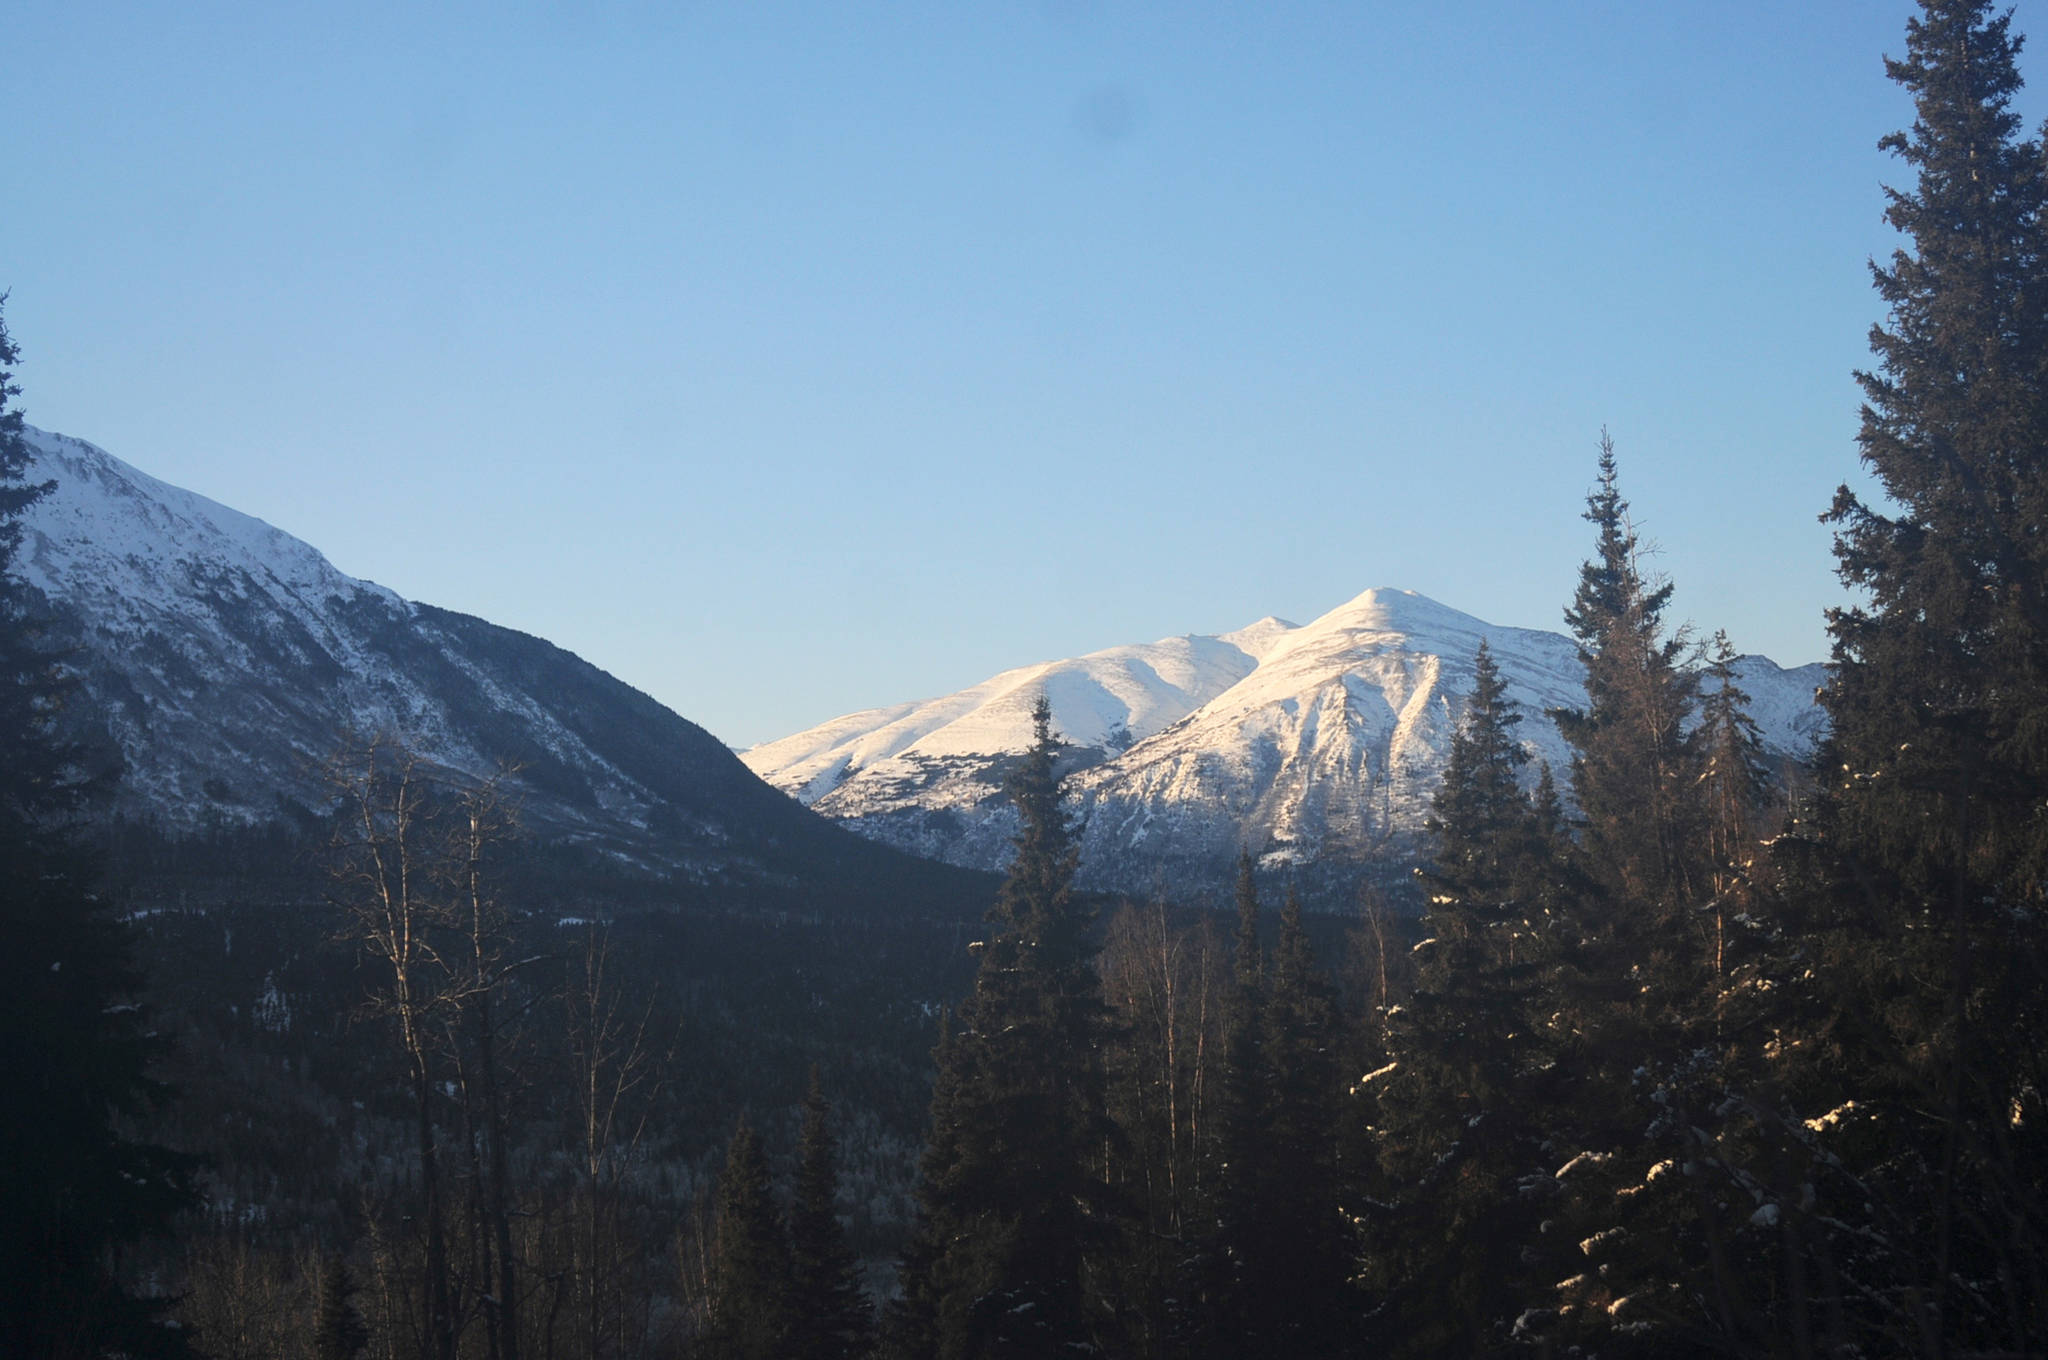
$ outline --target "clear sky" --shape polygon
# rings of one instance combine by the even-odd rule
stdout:
[[[1878,311],[1865,260],[1892,247],[1879,185],[1903,174],[1874,144],[1912,115],[1879,58],[1902,50],[1906,4],[1716,0],[1711,3],[979,4],[94,4],[14,5],[0,37],[0,272],[29,418],[278,525],[400,593],[554,639],[741,746],[856,709],[951,691],[1009,666],[1279,615],[1303,622],[1370,586],[1406,586],[1501,624],[1555,628],[1590,540],[1581,509],[1603,423],[1617,440],[1625,492],[1678,589],[1675,613],[1791,665],[1824,656],[1822,609],[1841,598],[1819,513],[1855,467],[1856,368]]]

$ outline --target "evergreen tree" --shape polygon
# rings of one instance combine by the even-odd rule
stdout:
[[[1519,773],[1529,756],[1513,737],[1522,715],[1484,644],[1475,658],[1474,684],[1428,819],[1435,854],[1424,879],[1429,894],[1414,994],[1390,1019],[1390,1062],[1364,1079],[1378,1161],[1375,1219],[1366,1263],[1368,1279],[1386,1298],[1380,1325],[1389,1348],[1402,1355],[1475,1354],[1505,1341],[1522,1310],[1523,1248],[1533,1239],[1544,1201],[1523,1191],[1544,1168],[1540,1115],[1557,1068],[1557,1042],[1537,1003],[1554,947],[1547,915],[1553,869],[1542,818],[1556,815],[1554,795],[1543,814],[1520,789]]]
[[[870,1311],[861,1287],[858,1261],[847,1244],[837,1212],[838,1174],[837,1153],[819,1069],[813,1066],[807,1095],[790,1218],[789,1332],[784,1353],[791,1360],[851,1360],[866,1353],[872,1329]]]
[[[1579,586],[1564,618],[1578,641],[1587,694],[1586,708],[1553,711],[1561,733],[1573,749],[1572,788],[1583,823],[1583,847],[1589,868],[1616,901],[1667,908],[1691,892],[1691,788],[1693,764],[1686,732],[1696,684],[1682,664],[1687,648],[1683,633],[1667,636],[1661,619],[1673,586],[1646,578],[1641,567],[1642,550],[1620,491],[1612,441],[1602,432],[1598,482],[1584,517],[1597,528],[1595,555],[1582,565]]]
[[[1443,890],[1436,905],[1466,908],[1473,900],[1503,900],[1515,896],[1522,870],[1516,854],[1533,809],[1520,788],[1520,772],[1530,757],[1514,736],[1522,717],[1491,654],[1489,643],[1483,639],[1474,657],[1474,678],[1463,721],[1454,734],[1442,779],[1424,826],[1434,842],[1430,883]],[[1461,942],[1476,942],[1485,925],[1447,914],[1445,920]]]
[[[1317,967],[1303,925],[1300,895],[1290,890],[1281,917],[1263,1012],[1260,1060],[1266,1092],[1253,1178],[1256,1190],[1242,1237],[1244,1257],[1238,1280],[1244,1292],[1245,1339],[1252,1353],[1336,1357],[1350,1352],[1357,1315],[1351,1281],[1356,1257],[1352,1234],[1339,1203],[1344,1195],[1337,1158],[1337,1015],[1331,989]]]
[[[1240,851],[1234,893],[1236,924],[1233,938],[1232,987],[1227,1004],[1225,1086],[1222,1113],[1224,1163],[1219,1172],[1227,1213],[1243,1211],[1242,1198],[1249,1192],[1243,1179],[1255,1157],[1254,1144],[1264,1120],[1265,1092],[1260,1051],[1260,1026],[1266,1003],[1266,965],[1260,933],[1261,910],[1250,852]],[[1240,1174],[1233,1180],[1233,1165]]]
[[[1241,850],[1238,858],[1233,896],[1236,921],[1233,939],[1233,979],[1238,1000],[1248,1007],[1248,1014],[1256,1014],[1259,1008],[1265,970],[1263,949],[1260,936],[1260,904],[1257,892],[1253,861],[1248,850]]]
[[[1717,631],[1703,686],[1699,722],[1693,741],[1702,762],[1697,785],[1704,835],[1703,853],[1714,992],[1725,989],[1729,972],[1729,919],[1751,900],[1752,871],[1758,852],[1759,819],[1770,790],[1761,735],[1748,710],[1749,695],[1739,687],[1733,666],[1737,656],[1725,633]]]
[[[719,1186],[708,1322],[698,1353],[719,1360],[777,1360],[786,1354],[791,1263],[789,1242],[771,1196],[768,1164],[756,1133],[743,1117],[729,1144],[727,1160]]]
[[[1570,1036],[1568,1078],[1555,1081],[1545,1129],[1571,1174],[1554,1176],[1553,1231],[1530,1257],[1537,1271],[1565,1280],[1545,1302],[1555,1308],[1537,1331],[1548,1344],[1623,1354],[1673,1355],[1752,1341],[1734,1301],[1743,1291],[1729,1225],[1745,1222],[1733,1207],[1755,1181],[1749,1110],[1760,1089],[1723,1030],[1720,990],[1733,977],[1728,930],[1740,875],[1746,884],[1761,785],[1756,740],[1724,636],[1708,676],[1715,684],[1702,704],[1699,676],[1687,669],[1685,630],[1667,634],[1662,619],[1672,588],[1643,574],[1639,543],[1619,488],[1612,443],[1602,434],[1599,482],[1584,517],[1596,527],[1596,544],[1565,617],[1580,643],[1588,705],[1554,714],[1573,752],[1573,791],[1581,812],[1583,880],[1568,880],[1558,903],[1563,948],[1542,1000],[1555,1032]],[[1691,1181],[1666,1174],[1680,1165],[1700,1172]],[[1752,1051],[1766,1034],[1743,1031]]]
[[[369,1342],[369,1332],[353,1302],[356,1286],[344,1259],[337,1255],[328,1259],[321,1272],[313,1343],[316,1360],[354,1360]]]
[[[1255,1230],[1262,1179],[1268,1086],[1260,1033],[1266,1004],[1264,953],[1260,937],[1260,907],[1251,855],[1240,851],[1234,894],[1236,921],[1232,962],[1232,987],[1225,1004],[1223,1059],[1216,1119],[1213,1229],[1198,1261],[1195,1287],[1202,1301],[1197,1329],[1207,1336],[1206,1347],[1218,1354],[1241,1353],[1249,1341],[1251,1289],[1244,1270],[1255,1250],[1250,1240]]]
[[[949,1264],[944,1253],[953,1224],[950,1203],[938,1188],[952,1184],[959,1159],[959,1123],[956,1112],[968,1076],[966,1062],[955,1040],[951,1012],[941,1012],[933,1055],[935,1078],[926,1139],[920,1155],[918,1206],[909,1239],[898,1261],[897,1292],[885,1302],[880,1321],[877,1352],[885,1360],[929,1360],[939,1354],[939,1311],[941,1298],[949,1292],[941,1273]]]
[[[1717,634],[1689,744],[1696,771],[1689,794],[1694,862],[1685,879],[1699,896],[1660,916],[1689,934],[1687,947],[1658,951],[1595,949],[1587,974],[1561,973],[1558,993],[1587,1039],[1578,1107],[1557,1124],[1587,1156],[1560,1182],[1550,1257],[1563,1280],[1554,1297],[1561,1315],[1541,1329],[1547,1344],[1618,1356],[1726,1355],[1783,1348],[1761,1316],[1775,1282],[1766,1222],[1752,1222],[1759,1187],[1780,1182],[1794,1165],[1770,1129],[1779,1100],[1762,1056],[1772,1039],[1793,955],[1778,955],[1766,880],[1753,874],[1766,781],[1757,731],[1734,673],[1735,652],[1724,634]],[[1605,898],[1596,904],[1628,912],[1633,904]],[[1592,928],[1612,930],[1596,910]]]
[[[1049,705],[1041,698],[1034,712],[1034,741],[1010,782],[1021,823],[1016,852],[990,917],[996,929],[981,947],[976,983],[944,1048],[934,1096],[933,1138],[920,1197],[921,1228],[903,1276],[907,1305],[893,1319],[891,1345],[929,1345],[922,1353],[943,1358],[1049,1355],[1098,1345],[1114,1332],[1113,1304],[1096,1286],[1100,1256],[1116,1241],[1116,1206],[1101,1173],[1103,1146],[1114,1135],[1106,1116],[1101,1043],[1105,1020],[1086,913],[1071,889],[1076,854],[1061,804]]]
[[[1889,1310],[1879,1342],[1942,1354],[1984,1348],[2034,1352],[2048,1336],[2048,951],[2048,534],[2048,268],[2044,268],[2043,145],[2019,137],[2017,35],[1984,0],[1928,0],[1908,26],[1906,55],[1885,65],[1915,101],[1914,125],[1881,141],[1918,174],[1912,187],[1888,190],[1887,220],[1911,241],[1872,273],[1889,315],[1870,333],[1876,368],[1862,374],[1861,458],[1884,492],[1875,504],[1842,487],[1830,512],[1840,575],[1862,603],[1831,612],[1834,674],[1824,696],[1832,724],[1814,838],[1830,860],[1813,944],[1837,989],[1824,1039],[1858,1076],[1840,1135],[1867,1143],[1857,1210],[1873,1217],[1842,1270]]]
[[[1587,697],[1585,708],[1552,712],[1573,753],[1572,790],[1580,815],[1581,841],[1568,859],[1580,872],[1561,878],[1551,917],[1559,946],[1538,1008],[1564,1047],[1544,1116],[1546,1135],[1572,1174],[1551,1177],[1555,1231],[1530,1253],[1531,1270],[1574,1282],[1552,1294],[1560,1325],[1544,1330],[1550,1344],[1673,1350],[1673,1333],[1635,1312],[1651,1297],[1669,1322],[1665,1291],[1675,1251],[1662,1248],[1691,1229],[1667,1199],[1643,1191],[1671,1150],[1654,1131],[1684,1133],[1710,1121],[1686,1102],[1711,1082],[1719,1061],[1700,1025],[1711,1014],[1708,941],[1699,926],[1715,880],[1706,830],[1707,734],[1694,723],[1700,681],[1687,665],[1686,631],[1667,632],[1662,618],[1673,588],[1642,570],[1643,551],[1620,488],[1612,441],[1602,432],[1598,482],[1583,517],[1595,526],[1595,545],[1564,617],[1578,641]],[[1680,1123],[1669,1116],[1679,1107],[1698,1118]],[[1648,1275],[1657,1288],[1629,1289]]]
[[[1346,1354],[1355,1317],[1350,1280],[1356,1261],[1338,1179],[1337,1057],[1338,1017],[1331,988],[1316,966],[1303,926],[1300,896],[1290,890],[1270,960],[1260,942],[1260,907],[1250,855],[1241,852],[1238,864],[1233,987],[1227,1005],[1218,1134],[1215,1231],[1197,1260],[1193,1286],[1201,1299],[1191,1330],[1194,1350],[1209,1355]]]
[[[168,1231],[173,1214],[196,1203],[190,1159],[133,1138],[126,1129],[165,1099],[168,1090],[148,1074],[163,1047],[130,1001],[142,982],[130,959],[128,934],[91,891],[98,865],[77,839],[75,819],[97,790],[81,772],[82,750],[59,739],[56,724],[66,691],[45,641],[43,603],[11,573],[22,534],[18,516],[50,487],[25,478],[30,456],[12,377],[18,354],[0,320],[0,997],[0,1082],[12,1111],[0,1124],[0,1353],[35,1357],[180,1356],[188,1352],[184,1334],[159,1321],[170,1300],[125,1291],[114,1263],[121,1246]]]

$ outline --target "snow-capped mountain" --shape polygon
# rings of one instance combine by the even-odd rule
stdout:
[[[478,779],[509,768],[525,824],[541,836],[573,838],[635,860],[717,877],[782,875],[794,858],[814,864],[874,851],[767,788],[712,736],[606,673],[543,640],[420,603],[340,572],[311,546],[258,520],[148,476],[91,444],[30,428],[31,478],[57,484],[25,514],[17,571],[50,599],[84,694],[72,709],[111,735],[124,760],[117,809],[179,828],[263,821],[298,807],[321,808],[328,797],[317,767],[350,734],[397,733],[442,767]]]
[[[777,876],[791,860],[840,861],[858,844],[799,803],[883,845],[972,868],[1000,868],[1015,825],[1000,787],[1008,764],[1029,740],[1031,706],[1043,692],[1068,743],[1071,796],[1082,823],[1083,882],[1106,889],[1204,891],[1225,882],[1240,845],[1312,878],[1410,855],[1468,689],[1477,643],[1487,638],[1526,716],[1520,733],[1532,752],[1561,773],[1568,756],[1544,710],[1581,700],[1574,645],[1560,634],[1494,626],[1407,591],[1374,589],[1304,626],[1269,617],[1230,634],[1172,638],[1009,671],[955,695],[851,715],[736,756],[706,733],[616,679],[542,640],[420,603],[340,572],[312,547],[251,517],[147,476],[89,443],[30,429],[34,477],[57,485],[26,514],[18,571],[52,600],[83,692],[75,710],[111,735],[125,762],[119,809],[178,827],[257,822],[325,799],[318,765],[348,733],[398,732],[447,769],[480,778],[511,767],[530,828],[701,874]],[[1771,749],[1803,757],[1821,730],[1820,665],[1786,671],[1752,656],[1739,670]]]
[[[742,753],[745,761],[771,783],[859,832],[918,853],[973,867],[1000,867],[1015,827],[1000,786],[1009,760],[1029,742],[1029,710],[1041,691],[1050,699],[1056,728],[1074,746],[1069,791],[1081,828],[1083,883],[1123,891],[1203,891],[1225,882],[1240,846],[1309,877],[1412,856],[1471,682],[1476,648],[1487,641],[1525,717],[1519,733],[1532,755],[1563,779],[1570,755],[1546,710],[1584,702],[1575,643],[1561,634],[1493,625],[1409,591],[1375,588],[1302,627],[1271,618],[1219,637],[1188,636],[1014,670],[950,697],[855,714]],[[1744,657],[1737,668],[1769,748],[1787,758],[1808,754],[1823,722],[1813,697],[1825,668],[1781,669],[1764,657]]]
[[[988,754],[1023,750],[1031,740],[1032,710],[1040,693],[1051,698],[1066,741],[1115,752],[1180,720],[1251,673],[1266,650],[1295,626],[1270,617],[1238,632],[1217,637],[1179,637],[1148,644],[1112,648],[1076,659],[1013,669],[951,696],[849,715],[788,738],[750,749],[742,758],[812,805],[857,778],[866,788],[885,778],[913,777],[959,759],[975,763]]]

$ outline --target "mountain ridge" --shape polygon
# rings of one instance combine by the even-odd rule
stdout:
[[[1521,709],[1532,784],[1544,763],[1563,781],[1571,756],[1547,711],[1584,703],[1577,644],[1563,634],[1491,624],[1413,591],[1376,586],[1299,626],[1269,617],[1234,634],[1187,636],[1014,669],[954,695],[850,715],[741,753],[769,782],[858,832],[917,853],[976,868],[999,866],[1015,827],[999,790],[1003,770],[1029,737],[1019,715],[1044,691],[1070,751],[1068,792],[1079,830],[1082,883],[1115,891],[1217,892],[1241,847],[1268,866],[1337,880],[1365,864],[1401,865],[1420,853],[1422,825],[1470,684],[1474,653],[1485,638]],[[1782,668],[1764,657],[1743,657],[1736,667],[1773,755],[1791,761],[1809,755],[1822,720],[1812,698],[1825,667]],[[1221,648],[1237,659],[1206,671],[1207,688],[1174,688],[1170,702],[1134,702],[1118,688],[1135,656]],[[890,740],[870,743],[878,716],[889,715]],[[1256,657],[1230,640],[1256,631]],[[995,701],[1001,712],[984,721],[976,704]]]
[[[1082,856],[1080,882],[1094,889],[1202,896],[1220,890],[1241,847],[1296,875],[1348,884],[1360,867],[1412,863],[1435,782],[1470,686],[1472,653],[1487,638],[1524,716],[1523,743],[1562,777],[1570,756],[1546,711],[1583,702],[1576,645],[1561,634],[1495,625],[1409,590],[1375,586],[1301,626],[1271,615],[1223,635],[1184,634],[1011,669],[953,694],[857,712],[737,753],[639,691],[545,640],[417,601],[341,572],[311,545],[232,508],[160,481],[83,441],[30,428],[34,478],[54,477],[59,488],[26,513],[19,572],[59,608],[85,699],[129,767],[118,810],[188,832],[216,823],[252,824],[320,806],[319,764],[345,733],[404,733],[444,767],[477,780],[508,768],[532,828],[627,861],[699,878],[775,876],[792,853],[843,860],[867,844],[981,871],[1003,868],[1015,828],[1002,780],[1030,736],[1030,707],[1046,694],[1069,749],[1063,757]],[[1770,749],[1785,761],[1804,758],[1823,726],[1812,696],[1826,671],[1745,656],[1736,665]]]
[[[29,427],[30,480],[54,479],[55,489],[25,511],[18,574],[48,600],[82,700],[73,706],[86,734],[109,738],[125,764],[113,811],[186,834],[215,825],[254,825],[320,811],[328,797],[319,768],[347,740],[395,734],[457,780],[501,779],[533,836],[585,846],[619,865],[705,883],[789,883],[826,864],[879,877],[932,876],[898,864],[896,853],[848,834],[767,787],[720,741],[642,692],[546,640],[422,602],[340,572],[313,546],[232,508],[154,478],[86,441]]]

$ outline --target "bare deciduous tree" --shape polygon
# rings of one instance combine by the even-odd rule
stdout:
[[[434,1015],[447,998],[448,971],[433,938],[446,918],[445,904],[436,900],[430,866],[435,814],[430,769],[418,754],[388,735],[350,741],[328,761],[324,773],[340,805],[333,850],[338,904],[348,916],[350,934],[383,966],[368,1009],[393,1022],[403,1054],[414,1105],[420,1183],[417,1221],[422,1235],[424,1312],[420,1352],[437,1360],[456,1360],[458,1325],[449,1268],[435,1107]]]
[[[585,1357],[596,1360],[613,1340],[624,1346],[630,1311],[619,1293],[622,1278],[641,1247],[622,1231],[623,1189],[648,1127],[652,1098],[663,1064],[651,1041],[652,999],[635,1011],[607,975],[610,941],[602,926],[592,925],[585,937],[580,970],[572,974],[563,997],[579,1118],[580,1188],[580,1318]]]

